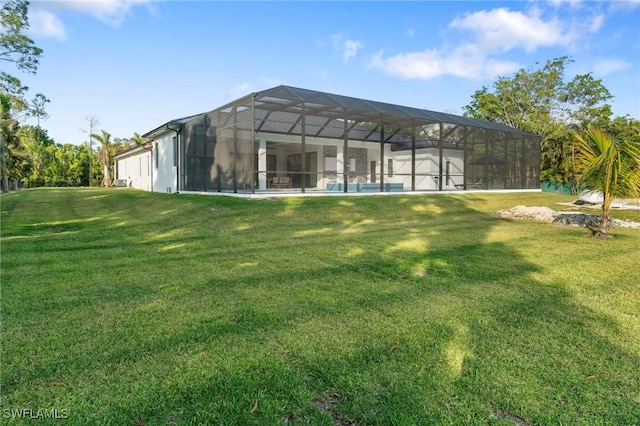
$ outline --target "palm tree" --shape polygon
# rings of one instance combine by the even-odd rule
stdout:
[[[91,134],[91,138],[92,138],[101,145],[98,152],[98,157],[103,169],[103,178],[101,186],[107,187],[111,187],[110,169],[111,165],[111,158],[113,147],[110,139],[112,135],[104,130],[101,130],[101,134]]]
[[[640,145],[636,142],[626,139],[617,139],[599,129],[590,129],[585,132],[584,137],[576,133],[573,134],[575,153],[575,169],[578,183],[583,187],[591,190],[603,192],[603,200],[601,217],[595,235],[599,237],[609,237],[609,227],[610,223],[609,214],[611,203],[614,197],[629,197],[640,198]]]
[[[141,145],[145,143],[147,139],[141,136],[139,133],[135,132],[134,131],[134,135],[129,140],[129,144],[133,146],[136,146]]]

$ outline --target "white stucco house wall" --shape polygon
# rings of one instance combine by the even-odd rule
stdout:
[[[148,142],[121,152],[115,156],[116,176],[115,186],[125,186],[154,192],[175,193],[179,191],[178,187],[179,165],[181,160],[178,147],[180,143],[180,129],[183,123],[197,116],[198,115],[170,121],[143,135]]]
[[[152,185],[153,179],[152,172],[153,168],[152,161],[152,153],[151,144],[147,143],[129,149],[118,154],[115,159],[115,176],[114,185],[122,187],[125,186],[148,191],[152,191]]]

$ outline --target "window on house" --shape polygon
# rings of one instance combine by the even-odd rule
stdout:
[[[327,172],[337,172],[337,158],[335,157],[331,157],[325,156],[324,159],[324,171]]]
[[[154,145],[154,160],[156,170],[158,168],[159,158],[159,144],[156,142]]]
[[[376,161],[372,161],[371,160],[370,165],[371,183],[376,183]]]
[[[174,136],[172,142],[173,140],[173,165],[174,167],[177,166],[178,160],[178,149],[177,136]]]
[[[388,160],[387,169],[387,176],[389,177],[393,177],[393,159],[389,158]]]

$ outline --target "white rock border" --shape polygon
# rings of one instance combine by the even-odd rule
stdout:
[[[519,205],[512,208],[498,211],[496,215],[503,218],[514,219],[522,219],[548,223],[556,223],[573,226],[591,227],[596,226],[601,216],[577,212],[565,211],[556,211],[550,208],[537,206],[529,207],[523,205]],[[612,219],[610,224],[614,227],[623,228],[640,228],[640,223],[616,219]]]

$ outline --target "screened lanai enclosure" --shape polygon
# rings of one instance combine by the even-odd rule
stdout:
[[[311,192],[379,192],[493,189],[539,189],[539,141],[536,136],[498,124],[454,115],[284,86],[280,86],[265,91],[254,93],[183,123],[180,130],[178,187],[182,191],[213,192]]]

